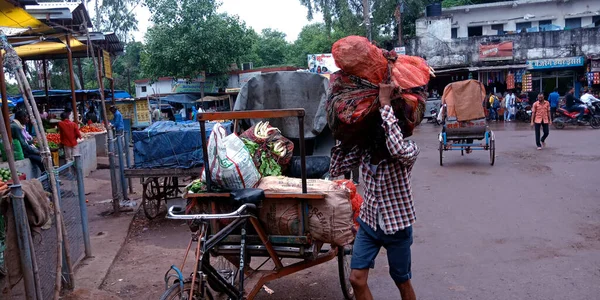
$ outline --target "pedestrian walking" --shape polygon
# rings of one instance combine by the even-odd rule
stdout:
[[[550,104],[550,109],[551,119],[553,120],[556,114],[557,109],[559,102],[559,98],[560,96],[558,92],[558,88],[555,88],[553,92],[549,94],[549,98],[548,100]]]
[[[339,144],[332,149],[330,172],[332,177],[341,176],[360,166],[365,188],[365,199],[361,207],[358,220],[359,226],[353,249],[350,280],[357,299],[361,300],[373,298],[367,283],[370,268],[374,267],[374,261],[382,246],[387,249],[389,272],[400,292],[401,300],[416,300],[415,293],[411,284],[411,246],[413,242],[413,225],[415,218],[410,182],[412,169],[420,150],[413,141],[405,140],[391,105],[391,96],[395,87],[391,84],[381,84],[379,92],[380,112],[386,136],[378,141],[374,141],[370,149],[364,150],[357,147],[349,149]]]
[[[76,153],[78,144],[77,140],[81,138],[81,134],[77,124],[73,122],[69,119],[69,114],[64,111],[61,115],[62,121],[58,123],[58,128],[60,136],[61,143],[64,148],[65,160],[69,162],[73,161],[73,157]]]
[[[501,106],[500,102],[497,96],[492,94],[491,97],[490,101],[492,101],[492,108],[494,116],[494,121],[499,121],[498,110]]]
[[[549,134],[549,127],[552,123],[550,112],[550,103],[544,99],[543,93],[539,93],[537,100],[532,107],[532,115],[531,126],[535,126],[535,134],[537,149],[540,150],[546,146],[545,141]],[[543,135],[540,139],[540,129],[543,129]]]
[[[512,121],[510,120],[514,119],[516,107],[516,97],[513,90],[507,96],[506,104],[508,113],[508,117],[507,121]]]
[[[111,106],[109,110],[113,113],[113,118],[112,122],[111,122],[117,135],[122,135],[124,131],[124,124],[123,117],[119,110],[114,106]]]

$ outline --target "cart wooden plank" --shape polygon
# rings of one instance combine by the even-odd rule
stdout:
[[[320,200],[325,199],[326,194],[320,193],[305,193],[307,194],[299,193],[279,193],[265,192],[265,199],[292,199],[315,200]],[[198,194],[186,194],[182,197],[187,198],[229,198],[231,193],[200,193]]]
[[[181,169],[171,168],[156,168],[152,169],[146,168],[148,169],[125,169],[124,172],[126,178],[137,178],[160,177],[174,177],[201,176],[202,168]]]

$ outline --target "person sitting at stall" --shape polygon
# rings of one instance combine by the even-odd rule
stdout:
[[[123,134],[124,128],[124,124],[123,117],[119,110],[114,106],[111,106],[109,109],[113,115],[113,119],[111,123],[117,135]]]
[[[69,114],[62,112],[61,117],[62,121],[58,123],[58,128],[60,136],[61,143],[64,147],[65,159],[69,162],[73,161],[73,156],[77,149],[77,140],[81,138],[81,134],[77,125],[77,124],[69,120]]]
[[[23,124],[29,123],[30,119],[26,112],[20,110],[16,112],[13,120],[10,127],[12,138],[18,140],[20,144],[23,151],[24,157],[29,159],[33,165],[37,166],[43,174],[46,171],[39,151],[36,147],[30,144],[27,140],[24,134],[24,128]]]
[[[95,107],[93,106],[94,105],[90,106],[88,111],[85,115],[85,123],[97,123],[98,121],[98,117],[95,111]]]

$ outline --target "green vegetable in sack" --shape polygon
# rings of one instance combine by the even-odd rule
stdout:
[[[189,192],[194,194],[199,193],[205,192],[207,190],[206,188],[206,184],[202,181],[199,179],[192,181],[186,188]]]
[[[244,138],[242,138],[242,142],[243,141],[251,156],[254,156],[255,152],[258,150],[259,146],[258,144],[248,139]]]
[[[260,158],[261,163],[259,168],[259,172],[260,172],[262,176],[278,176],[282,175],[282,171],[281,167],[277,162],[277,161],[270,157],[265,153],[263,152],[261,155],[261,160]]]

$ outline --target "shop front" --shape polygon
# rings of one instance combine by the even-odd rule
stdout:
[[[571,87],[575,87],[575,93],[577,98],[581,85],[578,78],[584,75],[585,71],[584,65],[586,59],[582,56],[577,57],[572,57],[548,59],[530,60],[527,61],[528,69],[531,75],[531,91],[541,91],[547,96],[557,87],[560,95],[565,95]]]

